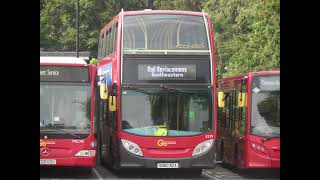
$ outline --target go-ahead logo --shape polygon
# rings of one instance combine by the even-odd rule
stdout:
[[[44,141],[40,140],[40,147],[45,147],[47,143]]]
[[[55,144],[55,142],[53,141],[44,141],[40,139],[40,147],[46,147],[48,143],[49,144]]]
[[[170,144],[176,144],[176,141],[166,141],[161,139],[157,141],[157,145],[161,147],[164,146],[166,146]]]

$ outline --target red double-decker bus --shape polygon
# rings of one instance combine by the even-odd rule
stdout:
[[[71,166],[88,167],[89,170],[96,165],[96,139],[94,135],[94,97],[94,82],[96,74],[96,65],[87,64],[82,58],[68,57],[57,53],[53,56],[48,56],[46,52],[42,52],[40,58],[40,166]]]
[[[201,173],[203,168],[214,168],[215,153],[214,145],[216,136],[216,103],[215,99],[216,89],[216,76],[214,56],[213,31],[208,13],[167,10],[146,10],[142,11],[121,12],[101,30],[99,41],[98,60],[98,72],[100,91],[100,140],[101,161],[115,169],[128,168],[189,168],[192,172]]]
[[[252,72],[247,74],[234,77],[230,77],[219,80],[218,91],[218,102],[219,106],[218,113],[218,118],[217,158],[228,164],[241,168],[280,168],[280,71],[266,71],[262,72]]]

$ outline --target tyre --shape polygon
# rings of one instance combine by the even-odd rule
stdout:
[[[236,144],[234,149],[234,153],[233,164],[234,168],[237,169],[239,168],[239,164],[238,151],[238,145]]]
[[[220,154],[219,158],[221,158],[219,160],[223,162],[224,160],[224,145],[222,141],[221,143],[220,150]]]
[[[85,174],[91,174],[92,172],[92,168],[90,167],[84,167],[86,168],[82,168],[81,171]]]

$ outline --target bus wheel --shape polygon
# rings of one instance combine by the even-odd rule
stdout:
[[[201,176],[202,172],[202,169],[191,169],[187,171],[188,174],[192,176],[198,176],[196,177]]]
[[[239,155],[238,150],[238,146],[236,143],[235,147],[234,152],[233,164],[236,169],[240,168],[239,167],[239,156],[238,158]]]
[[[220,148],[220,158],[219,156],[220,159],[219,160],[223,162],[224,160],[224,144],[222,140]]]
[[[122,170],[123,169],[119,168],[119,165],[113,161],[111,167],[112,170],[114,174],[118,175],[121,174]]]
[[[225,153],[224,150],[224,143],[222,140],[220,147],[220,157],[219,157],[221,162],[221,166],[224,167],[228,167],[228,165],[226,161],[225,162],[224,153]]]
[[[120,169],[121,169],[118,161],[117,160],[118,158],[114,156],[111,155],[109,161],[109,166],[112,171],[116,174],[120,174]],[[112,150],[110,147],[110,152],[112,152]],[[112,153],[111,153],[109,154],[114,154]]]
[[[85,167],[80,170],[85,174],[91,174],[92,172],[92,168],[90,167]]]
[[[100,150],[99,154],[100,158],[99,156],[101,165],[106,165],[105,156],[105,151],[103,151],[103,146],[101,145],[103,145],[101,137],[102,136],[100,133],[100,139],[99,152]]]

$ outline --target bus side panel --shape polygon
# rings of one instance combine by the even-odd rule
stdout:
[[[216,90],[217,92],[216,71],[215,54],[214,37],[213,26],[211,23],[210,16],[206,16],[208,20],[209,35],[211,47],[211,51],[212,57],[211,56],[212,68],[212,74],[213,82],[211,82],[213,85],[213,115],[214,133],[215,138],[217,135],[217,109],[219,109],[215,107],[217,107],[217,95]]]

